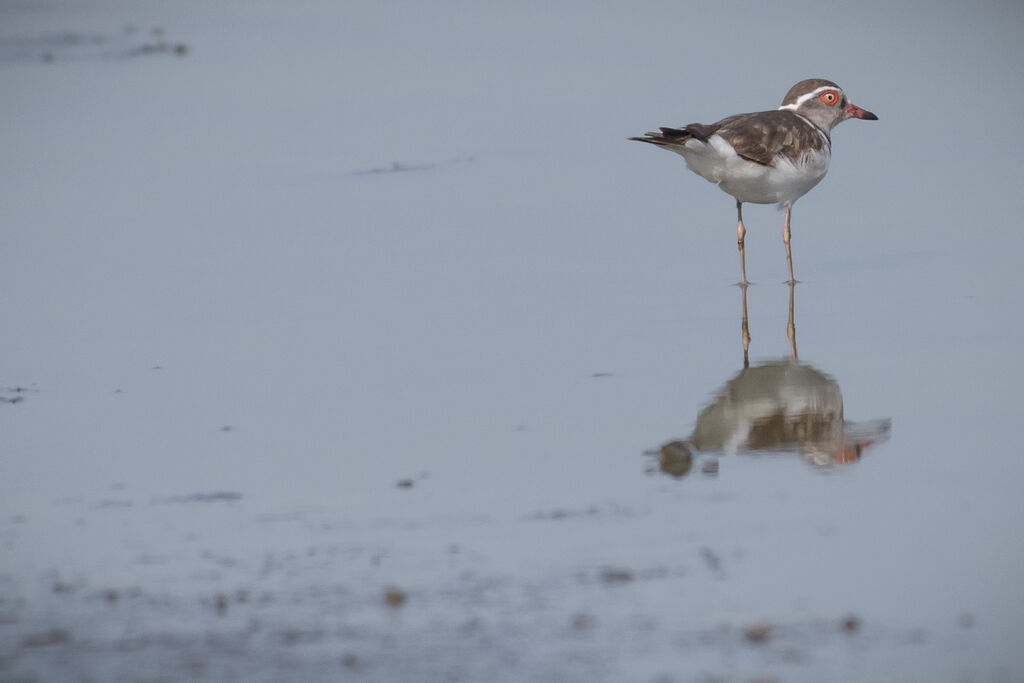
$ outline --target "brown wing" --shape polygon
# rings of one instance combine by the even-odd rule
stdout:
[[[795,161],[808,150],[821,150],[827,143],[827,139],[816,126],[787,110],[775,110],[729,117],[713,124],[714,132],[731,144],[739,156],[760,164],[769,165],[776,156],[780,155]]]
[[[781,155],[795,161],[808,150],[821,150],[827,143],[827,139],[816,126],[787,110],[774,110],[727,117],[713,124],[692,123],[680,128],[660,127],[660,133],[648,132],[643,138],[633,137],[629,139],[653,144],[662,147],[681,147],[691,138],[705,142],[716,133],[728,142],[742,158],[764,165],[770,165],[777,155]]]

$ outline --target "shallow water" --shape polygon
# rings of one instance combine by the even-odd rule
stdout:
[[[1023,330],[1017,311],[1023,146],[1013,135],[1024,96],[1013,87],[1024,61],[1017,35],[1024,13],[1014,5],[937,6],[927,16],[887,4],[830,10],[799,4],[705,8],[699,19],[730,38],[676,6],[508,7],[305,4],[294,8],[110,3],[7,4],[0,12],[0,144],[0,544],[0,678],[15,680],[948,680],[1024,681],[1020,478],[1024,471],[1016,436]],[[879,122],[850,121],[835,130],[832,171],[792,212],[797,287],[787,287],[781,215],[770,207],[746,206],[748,290],[739,289],[733,200],[687,171],[680,158],[625,140],[646,130],[775,106],[793,82],[812,75],[833,78]]]

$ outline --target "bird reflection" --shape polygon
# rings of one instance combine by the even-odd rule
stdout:
[[[891,426],[890,418],[857,423],[845,420],[839,384],[824,372],[799,361],[794,320],[794,285],[790,283],[787,335],[790,345],[790,358],[749,365],[750,332],[748,323],[746,287],[741,286],[742,306],[741,334],[743,349],[743,368],[721,388],[698,416],[693,432],[688,439],[668,442],[657,451],[659,471],[674,477],[683,477],[690,473],[694,465],[694,454],[734,454],[776,452],[795,452],[810,464],[819,467],[848,464],[858,461],[865,449],[888,438]],[[711,458],[702,461],[701,471],[714,476],[718,471],[717,459]]]

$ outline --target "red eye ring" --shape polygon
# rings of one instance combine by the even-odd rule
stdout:
[[[820,96],[820,100],[827,105],[832,106],[839,102],[839,96],[837,92],[830,90],[823,92]]]

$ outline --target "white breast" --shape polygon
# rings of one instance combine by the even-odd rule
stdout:
[[[744,159],[737,154],[730,144],[718,135],[712,135],[707,143],[691,138],[684,147],[672,148],[686,159],[688,168],[742,202],[769,204],[777,203],[782,207],[789,206],[823,179],[828,170],[830,162],[830,151],[827,145],[822,149],[809,152],[797,164],[782,156],[776,156],[771,166],[766,166]]]

